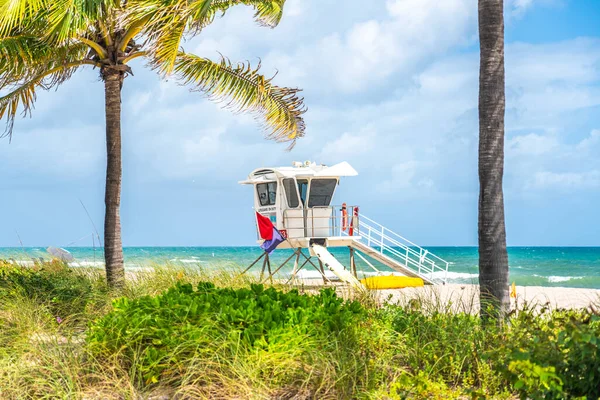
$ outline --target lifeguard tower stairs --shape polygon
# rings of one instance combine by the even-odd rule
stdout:
[[[428,284],[446,284],[449,262],[441,258],[362,214],[359,214],[359,236],[353,237],[351,244],[351,252],[362,259],[375,273],[382,273],[364,255],[406,276],[418,277]]]

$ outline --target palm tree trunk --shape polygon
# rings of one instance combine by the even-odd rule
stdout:
[[[503,0],[479,0],[480,71],[479,84],[479,179],[480,183],[478,228],[479,244],[479,274],[481,309],[481,317],[503,317],[509,311],[508,270],[503,193],[504,141],[505,95],[504,35]]]
[[[105,198],[104,246],[105,252],[105,264],[107,280],[110,287],[121,288],[124,282],[124,269],[120,217],[120,202],[122,173],[121,154],[121,88],[124,77],[119,71],[107,71],[104,73],[105,93],[106,135],[107,147],[107,164]]]

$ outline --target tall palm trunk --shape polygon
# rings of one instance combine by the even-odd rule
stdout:
[[[508,312],[509,306],[508,279],[508,260],[506,246],[506,238],[503,193],[504,141],[505,95],[504,34],[503,0],[479,0],[480,73],[479,80],[479,179],[480,183],[478,228],[479,244],[479,273],[481,312],[484,318],[497,316],[501,318]],[[491,305],[492,315],[488,312]]]
[[[120,203],[122,174],[121,153],[121,87],[124,78],[122,72],[107,70],[103,75],[105,86],[105,105],[106,127],[107,159],[106,185],[105,192],[105,212],[104,233],[105,265],[108,285],[114,288],[120,288],[124,282],[124,271],[120,216]]]

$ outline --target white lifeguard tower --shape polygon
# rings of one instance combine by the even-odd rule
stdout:
[[[307,264],[312,265],[327,282],[323,266],[327,266],[339,279],[357,287],[362,286],[357,278],[355,256],[359,257],[377,273],[382,274],[367,257],[389,267],[398,273],[411,277],[418,277],[428,284],[445,283],[449,263],[363,215],[357,206],[333,205],[332,201],[341,178],[359,175],[347,161],[329,167],[308,162],[293,162],[291,167],[260,168],[251,172],[247,179],[238,183],[245,185],[252,185],[254,190],[254,210],[269,219],[286,240],[277,247],[295,249],[294,253],[276,269],[272,272],[268,253],[264,253],[247,268],[246,272],[264,258],[261,277],[268,268],[269,278],[275,274],[288,262],[295,257],[291,280]],[[348,247],[350,251],[349,271],[326,249],[330,247]],[[319,267],[312,262],[311,257],[318,257]],[[257,225],[258,242],[262,244]],[[308,257],[302,249],[309,249]],[[300,257],[304,257],[304,262],[300,265]]]

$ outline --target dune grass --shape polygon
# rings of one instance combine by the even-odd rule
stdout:
[[[28,269],[0,262],[0,399],[398,399],[497,398],[597,398],[600,394],[600,318],[591,310],[567,311],[536,310],[526,307],[513,314],[506,325],[483,326],[471,312],[453,312],[446,305],[417,300],[397,306],[372,296],[345,294],[343,301],[330,291],[320,292],[283,286],[272,289],[254,285],[251,275],[240,277],[234,272],[214,272],[176,266],[159,266],[129,274],[126,288],[120,293],[111,292],[104,283],[103,270],[69,267],[57,262],[36,264]]]

